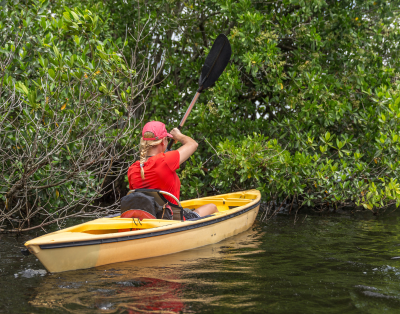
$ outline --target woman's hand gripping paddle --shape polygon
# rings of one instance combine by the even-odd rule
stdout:
[[[192,109],[197,100],[201,93],[211,87],[215,83],[222,73],[226,67],[230,59],[231,55],[231,47],[228,38],[224,34],[220,34],[216,39],[208,55],[202,68],[200,77],[199,82],[199,87],[185,114],[182,119],[178,127],[179,131],[182,128]],[[166,152],[170,150],[175,140],[171,139],[167,147]]]

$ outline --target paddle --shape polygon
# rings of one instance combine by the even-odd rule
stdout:
[[[199,80],[199,87],[185,114],[182,119],[178,127],[179,131],[182,128],[192,109],[197,100],[201,93],[211,87],[216,81],[220,76],[226,67],[230,59],[231,55],[231,47],[228,38],[224,34],[220,34],[216,39],[208,55],[202,68],[201,73]],[[167,147],[166,151],[170,150],[175,140],[171,139]]]

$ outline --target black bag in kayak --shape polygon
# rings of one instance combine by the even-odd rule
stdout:
[[[159,205],[155,200],[154,197],[149,196],[139,192],[135,192],[129,194],[121,199],[121,214],[128,210],[135,209],[139,209],[145,211],[149,213],[158,219],[172,220],[173,214],[171,208],[166,204],[163,206]]]

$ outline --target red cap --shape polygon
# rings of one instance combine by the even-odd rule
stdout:
[[[173,138],[173,136],[167,132],[166,128],[164,123],[157,121],[152,121],[147,123],[144,127],[142,131],[142,136],[143,140],[157,140],[165,138],[163,137],[168,137]],[[144,138],[144,134],[147,132],[151,132],[153,133],[155,137],[153,138]]]

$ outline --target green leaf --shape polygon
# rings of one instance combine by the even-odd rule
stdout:
[[[30,94],[29,93],[29,90],[28,89],[22,82],[18,82],[18,85],[17,85],[22,92],[26,95]]]
[[[73,11],[70,12],[73,17],[76,21],[80,21],[80,19],[78,15]]]
[[[330,136],[330,132],[326,132],[325,135],[325,140],[328,141],[329,141],[331,134]]]
[[[55,71],[54,70],[50,68],[51,69],[48,69],[49,76],[53,79],[55,79]]]
[[[64,12],[63,15],[64,19],[68,21],[68,22],[72,22],[70,14],[68,12]]]
[[[60,56],[60,54],[58,48],[55,46],[53,46],[53,50],[56,57],[57,58],[61,57]]]

